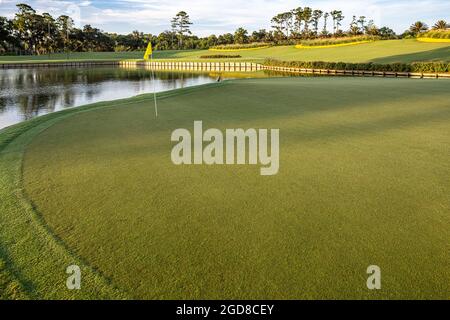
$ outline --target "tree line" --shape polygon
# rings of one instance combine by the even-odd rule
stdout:
[[[348,30],[344,31],[342,25],[344,18],[343,12],[339,10],[334,10],[326,12],[308,7],[301,7],[278,14],[271,19],[272,30],[261,29],[250,33],[244,28],[239,28],[233,33],[227,33],[217,36],[200,37],[193,35],[190,29],[192,23],[188,14],[184,11],[180,11],[171,21],[171,29],[156,35],[135,31],[126,35],[105,32],[90,25],[79,28],[75,27],[73,19],[65,14],[55,18],[48,13],[39,14],[30,6],[26,4],[17,4],[18,11],[12,19],[0,16],[0,53],[7,54],[29,54],[42,55],[60,52],[99,52],[144,50],[150,40],[156,50],[206,49],[214,46],[232,44],[243,44],[257,42],[263,42],[277,44],[295,43],[299,40],[332,37],[340,37],[362,35],[372,35],[387,39],[396,37],[394,31],[387,27],[378,28],[372,20],[368,20],[365,16],[354,16]],[[412,36],[429,29],[423,22],[417,22],[403,35]],[[433,27],[439,29],[448,28],[448,24],[444,21],[440,21]]]
[[[272,41],[265,29],[248,36],[247,30],[240,28],[234,33],[227,33],[219,36],[213,35],[206,37],[193,36],[190,30],[191,22],[188,14],[181,10],[171,21],[171,30],[166,30],[158,35],[146,34],[137,30],[125,35],[105,32],[90,25],[86,25],[81,28],[76,28],[73,19],[65,14],[55,18],[48,13],[38,14],[32,7],[26,4],[17,4],[18,11],[12,19],[0,16],[0,54],[35,55],[69,52],[100,52],[123,51],[134,51],[145,50],[150,40],[156,50],[207,49],[212,46],[228,44],[264,41]]]
[[[273,25],[275,41],[298,40],[332,37],[340,37],[362,35],[380,36],[383,38],[392,38],[396,36],[393,30],[387,27],[379,28],[374,24],[373,20],[369,20],[364,16],[353,16],[352,21],[347,32],[342,30],[342,23],[345,18],[342,11],[338,10],[333,10],[329,12],[325,12],[319,9],[315,9],[308,7],[300,7],[286,12],[280,13],[273,17],[271,21]]]

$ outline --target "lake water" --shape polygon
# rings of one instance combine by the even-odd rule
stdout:
[[[151,70],[143,68],[100,67],[80,68],[68,68],[0,69],[0,129],[38,116],[67,108],[103,101],[130,97],[140,94],[153,92],[155,87],[157,92],[215,82],[220,74],[222,79],[227,79],[241,77],[252,77],[256,74],[248,73],[227,73],[219,74],[215,72],[185,72],[155,71],[153,76]],[[260,72],[257,76],[273,76],[273,74],[265,74]]]

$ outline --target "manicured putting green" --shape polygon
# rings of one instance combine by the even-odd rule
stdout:
[[[450,226],[450,93],[448,81],[426,80],[358,78],[282,78],[278,79],[240,80],[178,93],[159,101],[159,119],[154,117],[151,97],[130,99],[110,107],[75,114],[42,131],[27,148],[23,168],[23,181],[26,193],[48,228],[69,250],[130,297],[163,299],[206,298],[276,299],[331,298],[450,298],[449,240]],[[259,176],[259,166],[174,166],[171,161],[171,132],[178,128],[192,129],[194,120],[202,120],[205,128],[280,128],[280,171],[277,176]],[[382,291],[369,291],[366,286],[368,265],[379,265],[382,271]]]

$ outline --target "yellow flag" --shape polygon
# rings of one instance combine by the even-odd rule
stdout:
[[[152,45],[150,41],[148,45],[148,46],[144,55],[144,60],[148,60],[149,58],[152,54]]]

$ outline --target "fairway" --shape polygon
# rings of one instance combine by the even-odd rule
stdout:
[[[243,58],[255,61],[262,61],[266,58],[271,58],[289,61],[316,61],[339,62],[366,62],[389,63],[401,62],[408,63],[419,61],[429,61],[433,60],[444,61],[450,61],[450,47],[448,43],[431,43],[432,46],[423,46],[424,43],[419,42],[415,40],[387,40],[342,47],[297,49],[293,46],[277,46],[266,49],[246,51],[237,51]]]
[[[1,256],[26,291],[52,298],[70,298],[73,293],[63,290],[65,264],[76,259],[88,274],[84,283],[88,296],[163,299],[241,299],[450,298],[449,242],[450,236],[450,161],[450,93],[448,81],[362,78],[282,78],[238,80],[160,94],[159,117],[155,119],[151,95],[50,115],[31,124],[0,153],[3,176],[2,211]],[[202,120],[205,128],[280,128],[280,170],[278,175],[266,177],[259,175],[259,166],[175,166],[171,161],[171,132],[178,128],[192,129],[195,120]],[[376,264],[382,268],[383,288],[379,291],[367,291],[367,266]],[[5,186],[7,179],[14,181],[16,190],[23,189],[25,199],[15,201]],[[13,208],[28,202],[26,214]]]
[[[379,41],[350,46],[312,49],[298,49],[293,46],[277,46],[255,50],[233,51],[228,52],[239,54],[242,58],[232,59],[219,59],[223,61],[249,61],[262,63],[267,58],[271,58],[289,61],[316,61],[339,62],[366,62],[389,63],[401,62],[408,63],[419,61],[450,61],[450,45],[446,43],[426,43],[411,39],[407,40],[393,40]],[[70,53],[69,58],[74,61],[143,59],[144,52],[86,52],[84,53]],[[167,51],[154,51],[154,59],[161,60],[202,61],[207,61],[215,59],[200,59],[200,56],[221,53],[216,51],[200,50],[167,50]],[[21,56],[17,57],[7,56],[0,56],[0,63],[4,62],[8,63],[27,62],[64,61],[68,58],[66,54],[54,54],[49,57],[45,55],[39,56]]]

